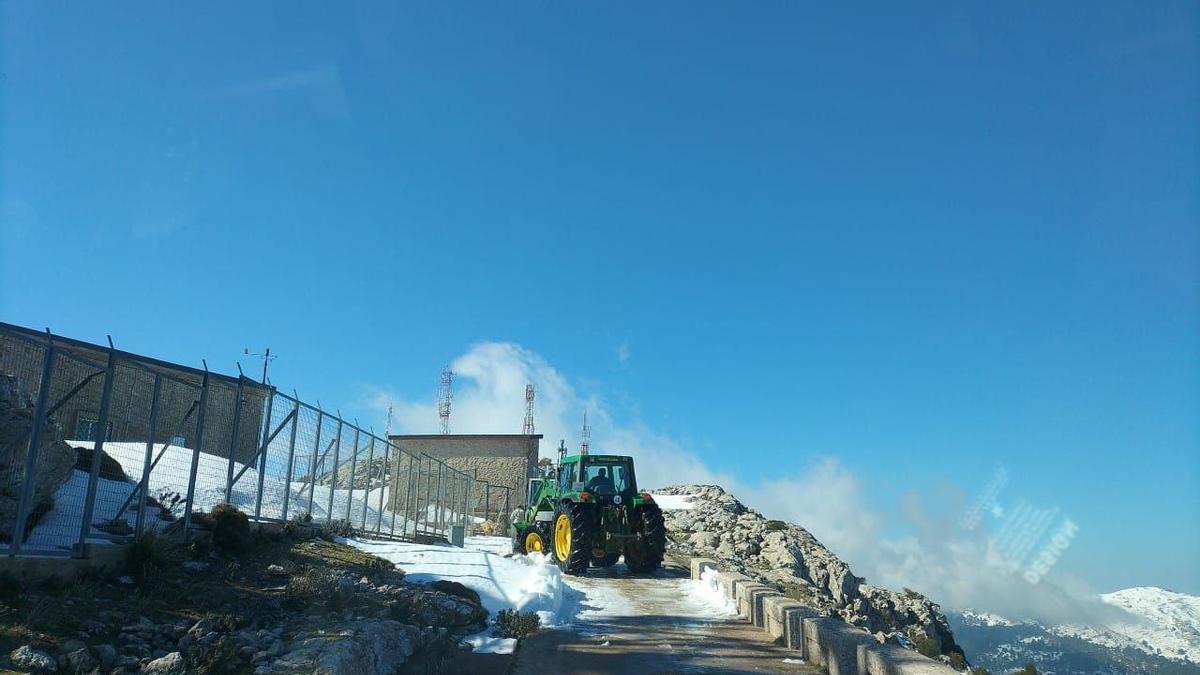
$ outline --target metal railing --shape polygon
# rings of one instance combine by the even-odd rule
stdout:
[[[384,538],[447,537],[452,526],[463,526],[466,532],[486,517],[505,522],[511,499],[505,486],[490,486],[436,458],[405,451],[354,422],[243,376],[229,376],[162,361],[105,347],[0,322],[0,554],[83,554],[85,543],[127,540],[148,531],[189,531],[194,515],[225,501],[259,522],[347,523],[360,532]]]

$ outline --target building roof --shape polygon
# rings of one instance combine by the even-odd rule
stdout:
[[[438,439],[511,439],[515,438],[536,439],[540,439],[545,437],[541,434],[435,434],[390,434],[387,439],[410,439],[415,440]]]

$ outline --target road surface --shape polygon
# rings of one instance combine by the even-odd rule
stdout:
[[[527,638],[521,645],[511,671],[516,675],[545,675],[549,673],[708,673],[793,672],[816,673],[816,669],[800,663],[797,652],[784,649],[768,639],[767,634],[699,597],[685,570],[671,565],[650,576],[626,576],[622,563],[605,570],[590,570],[587,576],[570,578],[568,583],[574,590],[574,601],[580,603],[579,618],[570,627],[541,631]]]

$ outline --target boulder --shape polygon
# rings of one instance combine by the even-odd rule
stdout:
[[[26,669],[30,672],[36,673],[45,672],[56,672],[58,668],[57,660],[47,653],[36,649],[29,645],[23,645],[10,653],[10,659],[17,668]]]
[[[146,675],[184,675],[186,672],[186,666],[183,656],[178,652],[172,652],[151,661],[145,665],[142,672]]]
[[[8,541],[15,526],[21,493],[26,481],[24,475],[35,409],[34,403],[22,390],[16,377],[0,374],[0,541]],[[43,425],[34,473],[32,478],[27,529],[37,516],[53,508],[53,495],[70,475],[77,458],[76,451],[64,442],[55,439],[51,422]]]

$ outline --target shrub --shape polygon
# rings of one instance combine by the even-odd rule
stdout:
[[[960,651],[953,651],[949,653],[950,666],[956,670],[960,671],[966,671],[968,667],[964,654]]]
[[[215,547],[224,552],[235,552],[247,549],[251,541],[248,516],[226,501],[215,505],[209,515],[212,525],[212,540]]]
[[[765,524],[765,529],[768,531],[778,531],[786,529],[787,524],[783,521],[779,520],[767,520]]]
[[[540,626],[540,618],[535,612],[522,612],[510,609],[502,609],[497,614],[493,633],[496,637],[520,639],[537,631]]]
[[[291,576],[285,587],[285,596],[288,602],[298,606],[306,606],[315,602],[321,602],[332,595],[333,586],[328,578],[315,569],[308,568],[298,574]]]
[[[319,527],[318,532],[318,536],[328,541],[332,541],[337,537],[349,537],[354,536],[355,531],[349,520],[345,519],[341,519],[331,521]]]
[[[1023,670],[1018,671],[1017,675],[1040,675],[1039,671],[1037,670],[1035,666],[1032,662],[1027,662],[1022,669]]]
[[[936,659],[940,653],[936,642],[932,638],[926,637],[918,641],[916,644],[917,651],[924,656]]]
[[[971,670],[972,675],[991,675],[990,671],[984,667],[976,667]]]
[[[179,514],[177,512],[185,500],[179,492],[175,491],[159,490],[157,497],[147,497],[147,505],[159,508],[158,518],[167,522],[172,522],[176,520]]]
[[[134,540],[125,553],[124,564],[125,571],[134,578],[142,579],[155,573],[178,561],[180,557],[178,544],[169,538],[148,531],[138,538]]]

